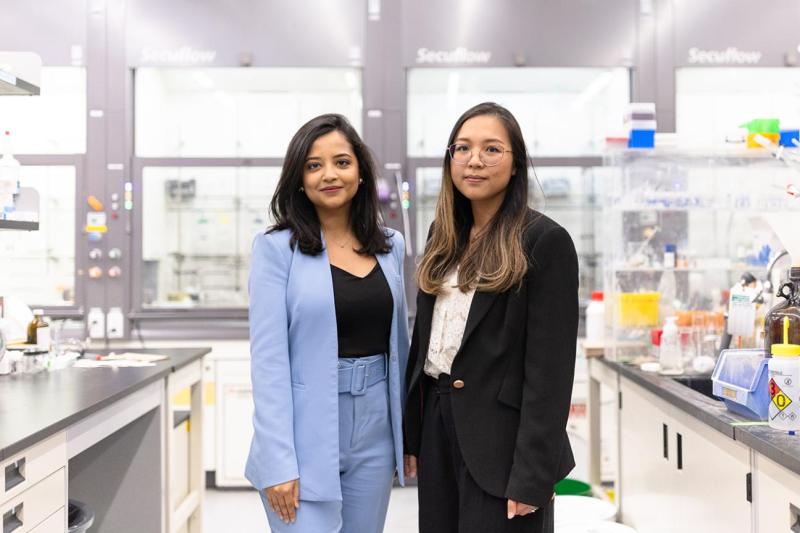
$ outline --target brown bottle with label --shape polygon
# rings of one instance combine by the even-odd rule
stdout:
[[[32,345],[39,345],[39,329],[49,327],[43,318],[43,310],[39,309],[33,310],[34,317],[28,325],[27,328],[27,344]]]
[[[771,354],[771,347],[773,343],[779,344],[783,343],[800,344],[800,267],[792,267],[790,273],[790,280],[781,286],[777,294],[785,300],[772,307],[766,316],[764,324],[765,332],[764,338],[766,354]],[[784,318],[789,318],[789,325],[788,340],[784,340],[783,336]]]

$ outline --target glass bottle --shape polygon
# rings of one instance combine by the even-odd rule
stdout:
[[[43,310],[39,309],[33,310],[34,318],[28,325],[27,330],[27,344],[37,346],[44,349],[49,349],[50,340],[49,335],[49,329],[48,325],[43,318]]]
[[[771,348],[772,344],[786,343],[791,344],[800,344],[800,267],[792,267],[790,273],[790,280],[779,287],[778,295],[784,299],[769,310],[764,322],[764,334],[765,350],[767,354],[771,354]],[[784,318],[788,318],[788,340],[784,340]]]
[[[663,271],[659,282],[658,291],[660,293],[659,310],[659,319],[662,326],[666,324],[666,319],[671,316],[675,315],[676,310],[675,305],[676,294],[675,263],[676,246],[672,244],[666,244],[663,262]]]

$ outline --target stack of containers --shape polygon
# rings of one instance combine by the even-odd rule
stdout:
[[[755,137],[759,135],[767,139],[775,145],[779,144],[781,137],[779,119],[775,118],[761,118],[754,119],[747,123],[741,125],[740,127],[748,129],[747,142],[747,148],[761,148],[762,144]]]
[[[628,133],[628,148],[653,148],[655,144],[656,121],[655,116],[655,103],[641,102],[628,104],[624,122]]]
[[[796,140],[800,144],[800,129],[793,127],[787,127],[785,126],[780,129],[780,134],[779,145],[786,147],[796,147],[795,142]]]

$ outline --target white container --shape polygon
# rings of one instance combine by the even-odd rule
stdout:
[[[660,373],[667,375],[677,375],[683,373],[683,360],[681,350],[676,316],[669,316],[666,320],[660,342],[659,357],[659,363],[661,367]]]
[[[770,428],[786,431],[800,431],[800,388],[798,384],[800,380],[800,357],[794,356],[773,356],[768,363],[770,399],[768,419]]]
[[[615,504],[596,498],[570,495],[556,495],[554,505],[555,528],[557,532],[567,526],[586,526],[603,522],[615,522],[617,511]]]
[[[739,282],[731,288],[729,303],[727,325],[727,330],[730,335],[737,336],[750,337],[754,335],[755,331],[756,306],[755,301],[756,292],[754,288],[745,287],[741,282]]]
[[[773,357],[768,361],[768,369],[769,379],[768,386],[770,401],[768,415],[768,423],[771,428],[783,431],[800,431],[800,345],[787,343],[788,339],[789,318],[784,316],[784,343],[773,343],[771,349]]]
[[[558,533],[636,533],[636,530],[626,525],[614,522],[604,521],[598,522],[582,522],[570,523],[562,525],[559,523]]]
[[[605,310],[602,291],[596,291],[592,293],[591,300],[586,310],[586,341],[595,344],[599,344],[603,342],[605,337]]]

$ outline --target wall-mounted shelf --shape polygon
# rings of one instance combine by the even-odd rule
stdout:
[[[0,220],[0,230],[14,230],[31,231],[35,231],[39,229],[39,222],[20,221],[12,220]]]
[[[40,94],[40,88],[5,71],[0,70],[0,95],[12,95],[35,96]]]
[[[14,220],[0,220],[0,230],[12,230],[33,231],[37,231],[39,228],[39,222],[18,221]]]

